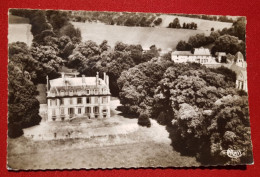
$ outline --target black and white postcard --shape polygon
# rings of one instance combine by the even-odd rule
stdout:
[[[217,166],[253,164],[253,158],[248,100],[246,47],[246,17],[238,16],[145,13],[131,12],[110,12],[21,9],[9,9],[8,42],[8,125],[7,169],[12,170],[79,169],[143,168]]]

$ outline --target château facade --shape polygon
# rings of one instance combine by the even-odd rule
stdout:
[[[48,121],[60,121],[67,120],[75,118],[83,117],[88,118],[110,118],[110,96],[109,81],[109,77],[104,73],[103,79],[99,78],[99,74],[97,73],[96,77],[85,77],[83,74],[82,77],[72,77],[63,73],[62,74],[61,78],[54,79],[49,81],[47,80],[47,105]]]

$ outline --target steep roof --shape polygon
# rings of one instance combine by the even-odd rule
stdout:
[[[235,57],[235,61],[240,60],[238,59],[242,59],[242,61],[244,61],[244,57],[242,53],[240,51],[236,53]]]
[[[201,47],[202,48],[195,48],[194,53],[194,55],[200,55],[198,56],[204,55],[202,56],[207,55],[205,56],[211,55],[209,49]]]
[[[174,51],[173,53],[172,51],[172,55],[180,55],[187,56],[194,55],[189,51]]]
[[[63,78],[59,78],[51,80],[50,81],[50,86],[53,87],[59,87],[66,86],[66,84],[69,86],[80,86],[84,85],[89,86],[95,86],[96,84],[96,77],[85,77],[85,82],[83,82],[83,78],[81,77],[77,77],[69,78],[71,77],[67,77]],[[99,78],[99,80],[100,84],[98,85],[106,85],[104,81],[105,80],[103,80]]]

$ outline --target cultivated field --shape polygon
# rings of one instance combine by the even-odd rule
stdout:
[[[157,48],[161,48],[163,50],[167,50],[168,48],[175,49],[177,44],[181,40],[188,40],[190,36],[202,33],[209,35],[210,31],[199,30],[177,29],[163,28],[155,27],[157,28],[149,27],[133,27],[119,26],[107,25],[100,23],[90,23],[72,22],[75,27],[80,29],[82,33],[82,37],[83,41],[91,40],[99,44],[104,40],[107,40],[109,45],[114,46],[117,41],[120,41],[127,44],[141,44],[143,48],[149,48],[150,46],[156,44]]]
[[[152,120],[152,126],[148,128],[137,126],[137,118],[124,118],[116,108],[120,104],[118,99],[113,99],[111,109],[113,117],[101,120],[94,120],[90,122],[84,122],[85,125],[88,124],[84,131],[95,132],[92,136],[84,138],[70,138],[55,140],[39,140],[35,141],[29,138],[23,136],[16,139],[8,139],[8,167],[12,169],[49,169],[96,168],[118,168],[122,167],[126,168],[137,167],[145,167],[196,166],[200,165],[195,159],[194,157],[188,157],[182,156],[172,148],[169,135],[164,126],[157,124],[156,121]],[[134,128],[130,131],[125,132],[124,126],[120,128],[120,125],[126,125]],[[79,127],[78,131],[82,131],[77,121],[74,125]],[[60,127],[57,123],[56,129],[60,129]],[[97,124],[99,127],[97,130]],[[82,132],[76,132],[79,134]]]

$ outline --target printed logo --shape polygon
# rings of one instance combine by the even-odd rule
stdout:
[[[230,148],[227,150],[222,151],[229,157],[232,158],[239,158],[243,155],[242,154],[241,150],[234,150]]]

